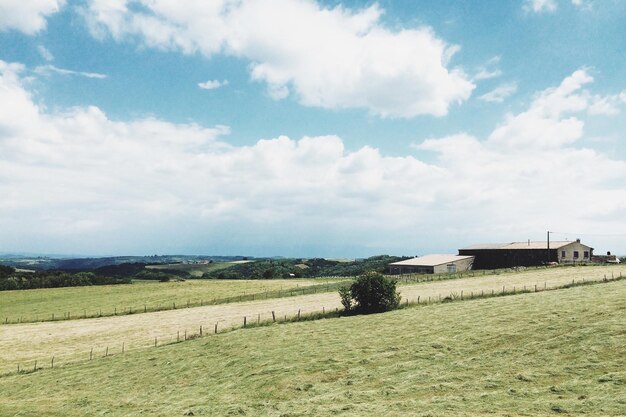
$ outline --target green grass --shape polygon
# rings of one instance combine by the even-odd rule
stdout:
[[[148,265],[147,264],[146,269],[159,270],[172,270],[188,272],[192,277],[199,278],[205,273],[208,272],[220,270],[228,268],[242,262],[240,261],[236,262],[215,262],[208,264],[170,264]]]
[[[284,280],[192,280],[162,283],[153,281],[139,281],[129,285],[115,285],[8,291],[0,292],[0,322],[5,323],[63,320],[68,312],[71,318],[106,316],[161,310],[186,307],[188,302],[190,306],[194,306],[258,299],[264,297],[280,297],[312,292],[320,292],[335,289],[338,280],[324,279],[288,279]]]
[[[450,416],[501,415],[520,416],[587,415],[626,415],[626,367],[624,363],[626,302],[626,281],[551,291],[410,308],[384,314],[302,322],[239,330],[195,340],[27,374],[0,377],[0,416],[72,416],[95,415],[120,416],[181,416],[190,411],[196,416],[381,416]]]

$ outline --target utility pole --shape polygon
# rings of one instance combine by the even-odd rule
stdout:
[[[547,262],[549,265],[550,261],[550,231],[547,231]]]

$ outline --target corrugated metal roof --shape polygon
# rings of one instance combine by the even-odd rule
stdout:
[[[447,254],[432,254],[392,263],[389,265],[398,266],[435,266],[444,264],[453,263],[453,262],[470,258],[473,258],[473,256],[463,256]]]
[[[459,250],[469,250],[492,249],[547,249],[547,241],[531,241],[529,242],[516,242],[496,244],[482,244],[472,245]],[[574,243],[578,243],[575,241],[550,241],[550,249],[557,249],[568,245]]]

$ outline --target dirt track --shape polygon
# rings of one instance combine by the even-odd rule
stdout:
[[[189,335],[198,333],[201,325],[205,334],[212,333],[217,322],[218,330],[242,325],[244,316],[251,322],[271,319],[273,310],[278,318],[297,315],[299,309],[303,314],[341,307],[337,292],[194,308],[123,316],[56,322],[48,322],[0,326],[0,373],[16,370],[18,362],[22,368],[32,368],[36,359],[39,366],[49,367],[51,358],[55,356],[55,364],[59,365],[71,361],[88,359],[92,348],[94,357],[104,356],[107,346],[109,355],[119,353],[123,343],[126,351],[154,346],[155,337],[160,344],[176,340],[178,331],[182,340],[186,330]],[[421,302],[453,294],[460,295],[462,290],[465,295],[502,291],[504,285],[509,292],[514,286],[520,291],[524,286],[533,291],[536,284],[539,289],[561,286],[576,280],[602,280],[605,275],[625,273],[618,267],[580,267],[576,268],[561,268],[482,276],[401,286],[400,290],[403,300],[416,301],[419,295]]]

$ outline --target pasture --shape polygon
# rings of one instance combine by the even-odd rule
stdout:
[[[123,347],[126,351],[151,348],[155,342],[159,345],[183,339],[185,334],[194,335],[202,328],[205,333],[212,333],[217,322],[219,331],[230,328],[241,326],[245,317],[248,323],[271,320],[273,311],[278,318],[295,316],[298,312],[305,314],[333,310],[341,307],[338,295],[335,291],[275,299],[259,299],[252,301],[180,309],[158,312],[92,319],[20,324],[0,326],[0,372],[15,371],[18,365],[24,368],[32,368],[35,360],[46,364],[54,356],[58,365],[88,359],[93,349],[97,355],[119,353]],[[621,274],[619,267],[577,267],[530,270],[523,272],[469,277],[404,285],[399,288],[404,301],[414,302],[434,302],[446,297],[454,298],[498,294],[503,290],[507,293],[548,289],[583,281],[601,281],[605,275],[609,277]],[[280,283],[280,281],[251,281],[251,283]],[[208,281],[218,283],[222,281]]]
[[[204,264],[189,263],[187,264],[183,263],[169,264],[146,265],[146,269],[159,270],[170,270],[181,271],[189,273],[192,277],[199,278],[205,273],[218,270],[225,269],[236,264],[251,262],[254,261],[232,261],[230,262],[215,262]]]
[[[217,304],[263,297],[269,298],[295,294],[302,289],[314,285],[319,286],[319,292],[326,289],[325,283],[334,283],[338,280],[324,279],[291,279],[287,280],[199,280],[174,281],[162,283],[154,281],[136,281],[131,284],[8,291],[0,292],[0,321],[6,323],[64,320],[69,312],[70,318],[97,317],[165,310],[210,304]],[[328,289],[335,289],[332,285]]]
[[[603,284],[409,308],[383,314],[303,322],[240,330],[180,343],[93,360],[89,362],[0,378],[0,415],[39,416],[72,416],[95,415],[124,416],[242,415],[255,416],[449,416],[500,415],[518,416],[589,415],[626,415],[626,369],[623,355],[626,345],[624,329],[626,280]]]

